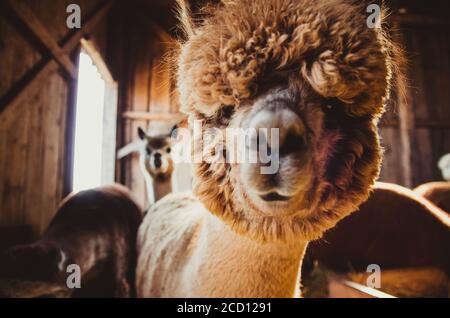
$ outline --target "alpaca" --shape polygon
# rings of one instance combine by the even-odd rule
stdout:
[[[416,187],[413,191],[418,194],[430,201],[443,210],[450,214],[450,182],[429,182],[431,183],[426,183]]]
[[[171,154],[172,150],[172,143],[171,134],[167,135],[151,136],[147,135],[141,128],[138,128],[138,135],[142,142],[142,146],[140,150],[140,166],[146,182],[148,199],[149,203],[153,204],[168,194],[172,192],[172,174],[174,170],[174,165]]]
[[[377,123],[388,97],[394,68],[394,47],[381,29],[366,27],[366,7],[344,0],[317,1],[313,0],[232,0],[210,5],[202,11],[202,21],[189,19],[190,9],[181,0],[179,9],[187,39],[181,44],[178,59],[178,86],[182,111],[189,115],[190,129],[194,130],[193,151],[198,154],[197,144],[211,160],[194,161],[194,193],[168,195],[150,208],[138,232],[137,292],[139,297],[291,297],[300,295],[299,282],[302,259],[309,241],[320,238],[324,232],[353,211],[366,199],[379,173],[381,156]],[[202,143],[202,135],[212,130],[218,134],[228,134],[228,129],[271,131],[270,144],[266,142],[269,136],[258,135],[256,152],[266,148],[270,161],[244,162],[213,160],[234,151],[220,138]],[[202,123],[200,137],[195,135],[195,122]],[[263,173],[273,163],[278,168],[274,171]]]
[[[137,256],[135,248],[137,231],[142,217],[142,211],[131,197],[127,189],[119,185],[111,185],[81,192],[71,195],[62,202],[59,209],[43,237],[33,244],[13,247],[6,252],[0,265],[0,297],[100,297],[129,297],[135,295],[135,269]],[[68,289],[68,267],[71,263],[79,266],[81,275],[81,289]]]
[[[139,143],[133,142],[122,148],[118,153],[118,160],[134,152],[139,152],[140,157],[139,162],[141,171],[146,183],[147,197],[150,206],[171,192],[174,188],[172,176],[174,170],[174,163],[172,157],[173,144],[171,134],[165,135],[149,136],[140,126],[138,129]],[[176,129],[176,125],[172,130]]]
[[[338,223],[336,227],[325,233],[322,239],[311,243],[305,257],[304,275],[310,270],[314,261],[318,261],[322,266],[333,271],[346,273],[350,272],[365,273],[369,265],[376,264],[380,266],[382,273],[381,277],[383,290],[391,292],[397,291],[395,295],[411,295],[415,292],[425,293],[430,291],[435,292],[436,286],[443,286],[447,289],[450,274],[450,217],[443,211],[407,188],[397,185],[379,182],[375,185],[374,190],[368,200],[359,207],[358,212],[351,215]],[[427,286],[422,285],[420,290],[415,282],[420,281],[427,272],[437,280],[429,280]],[[355,277],[362,274],[351,274]],[[426,294],[415,296],[428,296]],[[443,294],[447,295],[446,289]],[[401,280],[397,278],[404,276]]]
[[[439,207],[448,213],[450,213],[450,182],[429,182],[430,183],[423,184],[415,188],[413,191],[420,195],[432,202]],[[446,154],[439,160],[438,165],[442,173],[444,180],[450,181],[450,154]]]

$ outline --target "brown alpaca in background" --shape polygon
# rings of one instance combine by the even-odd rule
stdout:
[[[382,272],[381,279],[381,290],[392,293],[396,296],[448,296],[448,279],[450,275],[450,217],[446,213],[412,191],[408,189],[397,185],[384,183],[377,183],[369,199],[359,207],[358,211],[338,223],[336,227],[325,233],[322,239],[311,243],[306,254],[304,272],[305,274],[311,270],[313,262],[317,261],[325,268],[342,273],[352,273],[352,278],[362,278],[361,282],[365,284],[364,278],[371,273],[366,273],[368,265],[375,264],[380,266]],[[428,281],[422,278],[428,276]]]
[[[437,206],[445,211],[450,214],[450,182],[431,182],[419,186],[414,189],[414,192],[418,194],[432,202]]]
[[[43,237],[35,243],[11,248],[4,255],[0,264],[0,297],[129,297],[135,294],[134,282],[136,261],[136,252],[135,247],[137,230],[142,217],[142,212],[131,196],[127,189],[119,185],[112,185],[77,193],[64,200]],[[81,289],[69,289],[66,282],[68,276],[67,267],[73,263],[81,267]]]
[[[321,238],[324,232],[353,211],[366,200],[379,172],[381,158],[377,122],[384,109],[393,69],[392,46],[379,29],[368,28],[366,21],[366,7],[342,0],[327,1],[299,0],[243,0],[224,1],[203,11],[204,20],[194,25],[189,17],[189,10],[182,2],[180,11],[187,37],[180,49],[178,79],[182,110],[189,115],[190,123],[201,119],[203,132],[213,129],[225,133],[227,128],[250,129],[279,128],[279,144],[271,153],[279,153],[278,172],[269,174],[260,173],[267,163],[225,163],[221,161],[204,161],[194,165],[194,194],[169,195],[152,207],[146,216],[138,234],[137,290],[140,297],[290,297],[299,295],[299,270],[308,241]],[[213,140],[203,145],[212,157],[234,150],[226,147],[217,154],[215,148],[221,140]]]
[[[441,170],[442,176],[446,181],[436,182],[432,182],[421,185],[415,188],[413,191],[420,195],[432,202],[436,205],[450,214],[450,154],[446,154],[439,160],[438,165],[439,169]]]

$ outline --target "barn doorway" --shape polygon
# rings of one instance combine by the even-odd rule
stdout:
[[[115,153],[117,106],[117,86],[100,55],[88,41],[83,40],[79,58],[79,72],[78,76],[77,101],[75,111],[75,122],[72,191],[77,192],[114,182],[115,173]]]

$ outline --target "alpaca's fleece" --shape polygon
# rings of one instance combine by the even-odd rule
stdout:
[[[450,182],[429,182],[431,183],[426,183],[419,186],[414,189],[414,192],[420,195],[430,201],[437,206],[445,211],[450,214]]]
[[[192,119],[204,119],[204,129],[215,128],[223,129],[232,126],[241,113],[249,112],[256,100],[271,90],[280,86],[286,89],[298,107],[296,111],[308,129],[308,149],[303,172],[308,178],[306,202],[299,202],[298,213],[283,217],[277,217],[255,213],[246,197],[245,189],[238,178],[239,166],[225,163],[202,163],[195,166],[195,194],[209,210],[230,225],[235,231],[261,241],[303,239],[307,240],[316,239],[352,211],[367,198],[370,189],[379,173],[381,151],[376,123],[384,108],[384,103],[389,94],[391,75],[393,68],[391,45],[381,30],[367,28],[365,7],[343,0],[318,1],[312,0],[242,0],[226,1],[204,12],[205,19],[193,27],[186,41],[181,46],[178,67],[178,78],[181,107]],[[324,107],[332,104],[331,111]]]

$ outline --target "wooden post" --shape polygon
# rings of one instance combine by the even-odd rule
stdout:
[[[397,97],[399,113],[400,135],[401,139],[402,155],[401,161],[403,170],[404,186],[411,188],[414,186],[412,165],[413,157],[412,151],[413,147],[413,143],[415,131],[415,117],[410,105],[409,91],[407,91],[405,97],[401,96]]]

